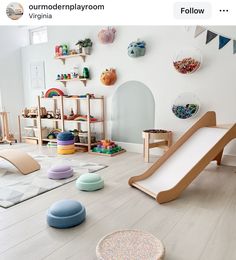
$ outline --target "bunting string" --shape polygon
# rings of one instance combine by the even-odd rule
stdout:
[[[196,26],[194,36],[194,38],[196,38],[204,32],[207,31],[206,36],[206,44],[210,43],[213,40],[218,36],[219,36],[219,43],[218,48],[219,50],[223,48],[232,40],[233,42],[233,54],[236,54],[236,39],[234,39],[230,37],[217,33],[202,26]]]

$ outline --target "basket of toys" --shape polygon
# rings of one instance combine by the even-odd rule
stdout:
[[[88,132],[86,131],[82,132],[79,132],[78,137],[79,135],[79,141],[80,143],[84,143],[87,144],[88,142]],[[95,133],[91,133],[91,143],[95,143],[96,141],[96,135]]]

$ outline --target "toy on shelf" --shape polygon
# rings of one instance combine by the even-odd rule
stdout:
[[[175,68],[179,73],[184,74],[190,74],[196,71],[200,68],[202,61],[202,56],[200,52],[197,49],[193,49],[189,48],[191,49],[186,49],[179,52],[176,56],[173,62],[173,64]]]
[[[64,56],[69,55],[69,48],[67,44],[62,44],[64,45],[59,45],[55,46],[55,57]]]
[[[79,116],[75,114],[73,110],[73,109],[72,107],[70,113],[67,117],[67,120],[74,120],[76,116]]]
[[[36,107],[32,107],[30,108],[24,108],[22,111],[22,116],[25,118],[36,118],[38,115],[38,108]],[[45,107],[41,107],[40,110],[40,117],[43,118],[47,117],[47,111]]]
[[[89,69],[86,67],[84,67],[83,70],[83,78],[87,79],[91,78],[90,77]]]
[[[105,85],[108,86],[113,85],[116,81],[117,79],[116,70],[111,68],[112,69],[107,69],[104,71],[102,73],[100,77],[101,82]]]
[[[58,134],[61,132],[61,129],[55,129],[51,130],[47,136],[47,139],[56,139]]]
[[[46,98],[51,98],[55,96],[62,96],[66,95],[66,91],[61,88],[51,88],[47,90],[44,96]]]
[[[79,143],[80,142],[79,137],[79,130],[75,129],[74,130],[70,130],[70,131],[73,135],[74,137],[74,141],[75,143]]]
[[[82,131],[80,130],[78,134],[79,138],[79,142],[82,143],[87,144],[88,142],[88,131]],[[96,134],[92,132],[90,135],[90,139],[91,143],[96,143]]]
[[[74,117],[73,121],[74,120],[79,121],[87,121],[87,115],[81,115]],[[90,122],[97,122],[98,120],[98,119],[93,117],[93,116],[90,115]]]
[[[113,26],[112,28],[108,27],[109,28],[103,29],[98,33],[98,37],[99,41],[103,44],[109,44],[114,42],[116,30]]]
[[[78,78],[79,76],[79,68],[77,67],[73,67],[72,71],[71,69],[71,75],[70,73],[71,77],[72,78]]]
[[[124,152],[126,151],[119,146],[113,141],[109,140],[102,140],[98,142],[97,146],[92,149],[92,153],[94,153],[102,155],[113,156]]]
[[[146,43],[144,41],[136,40],[138,41],[131,42],[128,47],[128,54],[129,56],[134,58],[144,56],[146,51]]]
[[[52,148],[57,148],[57,143],[53,142],[52,143],[51,141],[47,143],[47,147]]]

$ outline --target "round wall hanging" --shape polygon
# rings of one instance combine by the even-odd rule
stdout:
[[[116,70],[111,68],[109,69],[105,69],[107,70],[103,71],[100,77],[101,82],[105,85],[108,86],[113,85],[116,81],[117,79]]]
[[[195,94],[191,93],[182,93],[177,97],[172,106],[172,111],[177,118],[184,119],[190,118],[194,116],[198,113],[200,107],[200,103],[198,98]]]
[[[99,41],[103,44],[109,44],[114,42],[115,36],[116,31],[115,28],[111,27],[113,28],[107,27],[109,28],[103,29],[98,33],[98,37]]]
[[[128,55],[131,57],[136,57],[134,58],[144,56],[146,51],[146,43],[144,41],[136,40],[138,41],[131,42],[128,47]]]
[[[194,48],[186,48],[186,49],[179,51],[175,57],[173,63],[174,66],[177,71],[182,74],[190,74],[198,70],[200,67],[202,63],[202,56],[199,50],[198,50]]]

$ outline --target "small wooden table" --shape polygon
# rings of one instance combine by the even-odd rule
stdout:
[[[164,149],[164,151],[167,151],[172,144],[172,131],[161,130],[157,130],[153,129],[155,130],[144,130],[142,134],[142,136],[144,139],[143,152],[144,160],[145,162],[149,162],[149,149],[158,147],[159,148]]]

